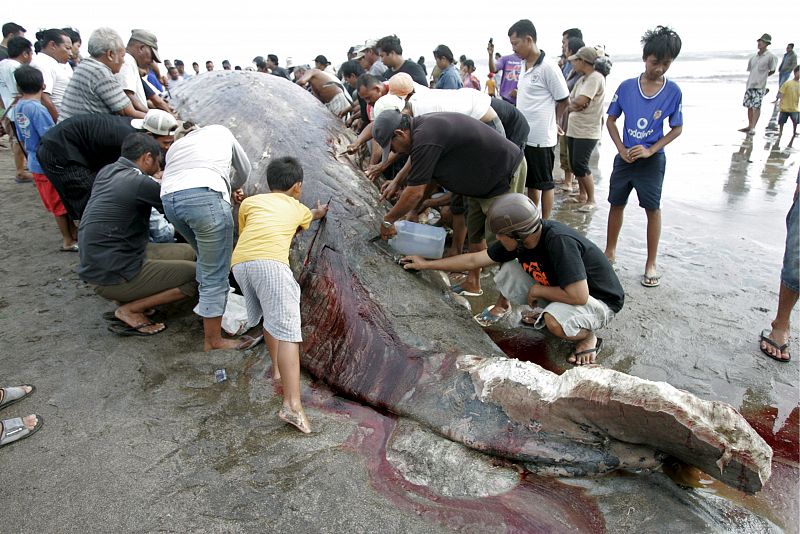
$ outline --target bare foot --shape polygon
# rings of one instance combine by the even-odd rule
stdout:
[[[576,343],[573,354],[568,358],[568,362],[578,366],[591,364],[595,363],[596,357],[602,347],[602,339],[598,338],[593,334],[587,337],[587,338]]]
[[[294,412],[290,407],[283,405],[278,414],[278,417],[285,422],[294,426],[303,433],[307,434],[311,433],[310,423],[303,411],[302,408]]]
[[[132,312],[124,306],[121,307],[117,308],[114,313],[115,317],[129,326],[136,328],[142,332],[147,333],[151,333],[165,329],[163,323],[154,323],[150,324],[147,313]]]
[[[236,350],[241,346],[242,342],[238,340],[234,339],[226,339],[220,338],[217,340],[212,341],[206,340],[204,342],[204,351],[207,352],[213,350]]]
[[[790,337],[789,331],[785,329],[777,328],[773,325],[772,329],[766,337],[773,341],[775,345],[771,344],[762,338],[760,345],[762,352],[777,360],[785,361],[789,361],[791,358],[788,345]]]

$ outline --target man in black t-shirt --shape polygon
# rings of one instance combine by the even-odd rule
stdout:
[[[387,80],[399,72],[404,72],[410,75],[415,82],[426,87],[428,86],[427,76],[421,66],[417,63],[411,60],[405,60],[403,57],[403,50],[399,39],[395,34],[381,38],[376,45],[379,50],[379,55],[383,63],[387,68],[383,75],[383,79]]]
[[[592,364],[602,348],[602,339],[594,335],[597,330],[607,325],[624,305],[624,292],[612,267],[601,250],[590,241],[571,228],[559,222],[542,220],[535,205],[526,195],[513,193],[502,196],[495,201],[488,214],[489,223],[499,239],[486,250],[428,262],[417,256],[408,257],[405,269],[454,271],[484,267],[497,263],[504,264],[495,278],[500,292],[511,301],[527,304],[534,308],[540,306],[544,309],[530,324],[537,328],[546,328],[557,337],[575,342],[574,350],[568,361],[576,365]]]

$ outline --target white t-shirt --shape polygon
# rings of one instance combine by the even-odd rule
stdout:
[[[0,93],[4,106],[10,110],[7,115],[8,120],[14,122],[14,113],[11,104],[18,94],[16,82],[14,76],[14,72],[21,64],[16,60],[11,58],[0,61]]]
[[[517,88],[517,107],[527,119],[530,127],[527,144],[531,146],[550,147],[557,145],[557,127],[555,119],[555,112],[556,102],[569,97],[569,91],[563,75],[557,65],[553,62],[545,59],[543,50],[538,62],[532,67],[526,70],[524,62],[521,70]]]
[[[116,75],[124,91],[128,91],[133,92],[143,105],[147,108],[147,100],[142,83],[142,78],[139,74],[138,66],[134,57],[128,53],[126,53],[123,64],[120,70]]]
[[[491,96],[471,88],[463,88],[455,90],[431,89],[415,84],[415,91],[409,100],[414,116],[420,116],[436,112],[452,112],[464,114],[479,120],[484,116],[491,106]]]
[[[68,63],[61,64],[49,55],[40,53],[35,56],[31,62],[31,66],[35,67],[42,72],[45,86],[44,92],[49,94],[57,110],[60,113],[62,99],[73,73],[72,69]]]

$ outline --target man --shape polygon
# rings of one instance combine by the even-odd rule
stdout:
[[[777,57],[766,49],[771,43],[771,36],[765,32],[757,41],[757,52],[749,58],[747,69],[749,73],[743,102],[743,106],[747,108],[748,125],[738,131],[753,134],[761,112],[761,104],[766,91],[767,78],[775,72],[778,64]]]
[[[315,68],[320,71],[327,72],[335,76],[335,72],[332,67],[331,64],[324,55],[320,54],[314,60],[315,64]]]
[[[562,54],[558,61],[565,79],[569,79],[572,70],[572,66],[570,62],[567,58],[573,53],[578,50],[576,48],[571,54],[568,45],[570,39],[579,39],[582,41],[583,37],[581,29],[575,28],[566,29],[562,34]],[[585,45],[581,44],[578,49]]]
[[[212,61],[211,60],[207,60],[205,64],[207,71],[210,72],[214,70],[214,65]]]
[[[31,66],[35,67],[41,71],[44,79],[45,87],[41,102],[48,109],[54,122],[58,121],[61,110],[61,103],[68,84],[73,74],[72,68],[68,64],[71,54],[72,42],[66,33],[59,29],[49,29],[37,33],[37,38],[41,46],[41,51],[31,60]]]
[[[9,58],[8,48],[8,44],[11,39],[15,37],[24,37],[25,33],[27,30],[18,24],[10,22],[3,25],[2,28],[3,39],[0,43],[0,61]]]
[[[783,129],[788,119],[792,121],[793,131],[787,147],[792,148],[794,140],[797,135],[797,127],[800,120],[800,66],[795,66],[793,73],[794,75],[793,79],[786,82],[779,89],[778,97],[780,100],[780,109],[778,121],[779,127],[778,137],[774,144],[777,147],[782,137]]]
[[[223,60],[222,64],[223,70],[229,71],[232,70],[230,62],[226,59],[227,60]]]
[[[267,67],[271,73],[271,74],[290,80],[289,74],[287,70],[279,66],[279,60],[277,55],[273,54],[268,54],[266,62]]]
[[[162,62],[158,53],[157,37],[152,33],[142,29],[134,29],[128,42],[123,64],[116,76],[135,110],[145,114],[148,110],[147,98],[141,76],[140,69],[147,73],[153,61]]]
[[[384,65],[379,56],[379,52],[376,47],[377,41],[373,39],[370,39],[365,42],[364,46],[358,49],[355,54],[354,59],[360,62],[361,66],[370,74],[376,77],[381,78],[388,68]]]
[[[454,65],[454,58],[450,48],[443,44],[437,46],[433,53],[436,65],[440,70],[440,74],[434,88],[439,89],[459,89],[464,86],[458,72]]]
[[[624,304],[624,291],[611,265],[597,246],[567,225],[556,221],[543,220],[531,200],[520,194],[507,194],[499,197],[487,212],[488,223],[497,236],[497,241],[486,250],[428,262],[417,256],[408,257],[405,269],[454,271],[479,268],[501,263],[502,267],[496,277],[497,287],[514,302],[544,309],[530,322],[536,329],[545,328],[556,337],[574,342],[574,349],[568,361],[575,365],[593,364],[602,347],[602,341],[594,332],[608,325]]]
[[[779,88],[788,80],[797,64],[797,56],[793,49],[794,49],[794,43],[789,43],[786,48],[786,52],[783,56],[782,60],[778,69],[779,73]]]
[[[168,68],[167,75],[167,86],[169,91],[175,89],[184,79],[180,74],[177,68],[173,66]]]
[[[145,113],[135,109],[130,99],[115,76],[122,68],[126,52],[122,39],[116,31],[110,28],[99,28],[91,34],[88,43],[89,57],[79,63],[66,89],[62,104],[62,118],[66,119],[72,116],[89,113],[108,113],[143,119]]]
[[[197,62],[193,62],[192,65],[194,71],[194,75],[199,75],[200,73],[199,65]],[[213,65],[212,63],[212,67],[213,69]]]
[[[20,183],[33,183],[33,177],[26,167],[26,156],[16,134],[15,119],[13,104],[19,94],[17,84],[14,77],[14,73],[19,66],[30,64],[33,54],[32,43],[24,37],[18,36],[10,39],[7,46],[8,58],[0,61],[0,109],[6,108],[5,116],[0,123],[9,136],[15,163],[15,182]]]
[[[554,148],[557,143],[558,125],[568,104],[569,92],[562,73],[554,62],[545,60],[545,51],[538,49],[536,29],[530,20],[522,19],[510,27],[508,34],[512,49],[524,61],[518,83],[517,106],[529,122],[530,130],[525,152],[528,168],[526,182],[529,197],[537,204],[541,193],[542,218],[549,219],[554,201],[554,185],[552,173],[554,165]]]
[[[179,59],[175,59],[174,65],[182,79],[186,80],[194,76],[193,75],[185,71],[185,65],[183,61]]]
[[[428,85],[427,80],[427,76],[419,64],[412,60],[405,60],[403,57],[403,51],[400,40],[395,34],[381,38],[376,45],[379,50],[379,54],[382,61],[388,68],[384,74],[382,79],[387,80],[399,72],[404,72],[410,75],[414,82],[424,86]]]
[[[523,154],[519,147],[492,128],[469,116],[457,113],[435,113],[419,117],[411,117],[394,110],[386,110],[376,118],[373,129],[374,140],[382,147],[384,160],[391,151],[401,155],[410,155],[411,165],[406,186],[394,207],[385,216],[380,230],[381,238],[386,239],[396,234],[394,222],[402,218],[425,197],[426,189],[435,182],[452,193],[467,197],[469,251],[477,252],[486,248],[486,243],[494,241],[494,235],[486,223],[486,213],[498,196],[510,192],[520,192],[522,188]],[[460,293],[467,296],[478,296],[482,294],[480,287],[480,268],[471,272]]]
[[[517,90],[517,85],[523,61],[518,55],[513,53],[508,55],[497,58],[494,52],[494,45],[491,39],[487,48],[489,56],[489,71],[495,73],[501,72],[499,87],[499,97],[516,106]]]
[[[337,116],[349,109],[352,103],[352,98],[340,80],[330,73],[319,69],[308,69],[295,83],[304,87],[308,85],[311,89],[311,91],[333,114]]]
[[[147,311],[157,306],[197,296],[195,255],[190,245],[172,243],[148,244],[148,231],[151,208],[163,211],[159,184],[150,177],[160,170],[160,150],[158,144],[147,135],[134,133],[126,137],[121,148],[121,156],[116,162],[105,167],[98,173],[79,228],[80,256],[79,277],[94,286],[96,293],[103,297],[120,303],[114,313],[115,320],[110,322],[108,329],[120,335],[153,335],[165,330],[166,324],[153,322],[146,315]]]

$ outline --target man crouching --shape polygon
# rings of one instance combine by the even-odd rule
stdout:
[[[415,256],[406,258],[405,269],[457,271],[489,266],[496,263],[503,264],[495,279],[499,291],[513,303],[529,305],[535,309],[538,305],[544,310],[536,316],[523,316],[523,321],[539,329],[546,327],[554,336],[575,342],[574,350],[568,361],[576,365],[593,364],[602,346],[602,339],[596,336],[595,332],[608,324],[623,307],[624,291],[610,263],[598,247],[570,227],[557,221],[542,220],[536,207],[527,196],[515,192],[498,197],[486,216],[497,239],[487,250],[431,261]]]
[[[94,182],[90,198],[83,213],[78,233],[80,260],[78,272],[81,279],[93,285],[96,293],[105,298],[121,303],[110,319],[109,330],[123,336],[157,334],[166,328],[165,324],[152,322],[147,316],[154,307],[187,298],[197,298],[196,268],[194,251],[189,245],[170,243],[148,244],[148,232],[151,207],[163,212],[159,185],[151,176],[160,170],[161,149],[157,141],[145,134],[135,132],[124,139],[119,160],[101,169]]]

